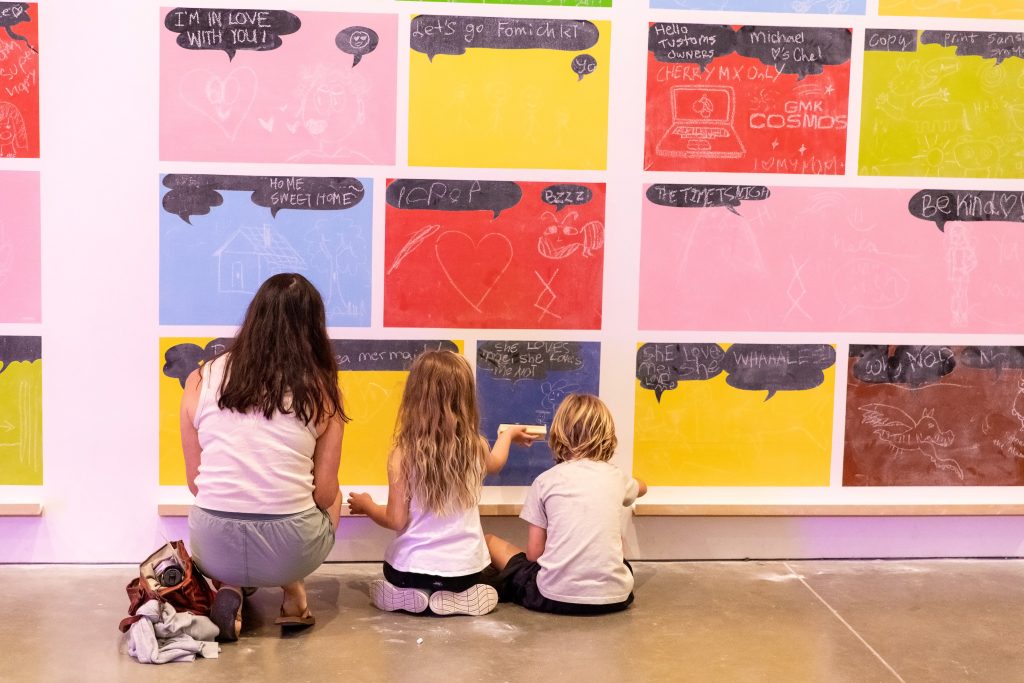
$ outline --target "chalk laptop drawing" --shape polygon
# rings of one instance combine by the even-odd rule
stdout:
[[[671,89],[672,124],[658,143],[656,151],[659,156],[681,158],[739,158],[745,156],[745,149],[733,126],[735,111],[735,90],[729,86],[676,86]]]

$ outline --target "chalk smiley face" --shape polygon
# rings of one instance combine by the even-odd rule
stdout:
[[[349,37],[349,45],[356,50],[363,50],[370,42],[370,36],[366,31],[358,30],[352,33]]]
[[[350,26],[339,32],[335,38],[336,47],[343,52],[353,56],[353,67],[357,66],[363,57],[375,50],[379,42],[379,36],[373,29],[363,26]]]

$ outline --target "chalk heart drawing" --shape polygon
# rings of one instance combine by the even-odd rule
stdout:
[[[435,244],[435,252],[439,265],[454,289],[476,312],[481,312],[481,305],[511,264],[513,257],[513,248],[509,239],[501,233],[488,233],[476,242],[469,235],[458,231],[447,231],[440,235]]]
[[[247,67],[239,67],[222,77],[211,71],[204,69],[195,69],[184,74],[179,84],[179,93],[182,99],[187,105],[213,122],[229,140],[234,141],[241,125],[247,117],[254,103],[257,92],[257,77],[254,71]],[[266,130],[267,125],[261,123]],[[269,131],[273,126],[271,121]]]

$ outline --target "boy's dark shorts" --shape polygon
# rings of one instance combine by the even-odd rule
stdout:
[[[541,594],[536,581],[540,566],[536,561],[529,561],[522,551],[512,557],[498,576],[497,584],[500,600],[504,602],[513,602],[534,611],[565,615],[595,615],[623,611],[635,600],[632,591],[627,599],[621,602],[608,604],[584,604],[563,602],[549,599]],[[632,571],[631,567],[627,561],[626,566]]]

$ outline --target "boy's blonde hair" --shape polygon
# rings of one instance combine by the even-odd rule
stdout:
[[[472,371],[467,362],[461,355],[448,351],[428,351],[419,356],[412,364],[400,406],[395,430],[393,456],[397,454],[399,459],[394,463],[409,495],[416,498],[423,507],[439,515],[451,514],[477,505],[486,468],[487,449],[479,431],[480,420]]]
[[[609,461],[618,445],[612,416],[606,405],[597,397],[589,394],[570,394],[560,404],[553,418],[549,435],[549,444],[556,463],[577,459],[588,459],[598,461]]]

